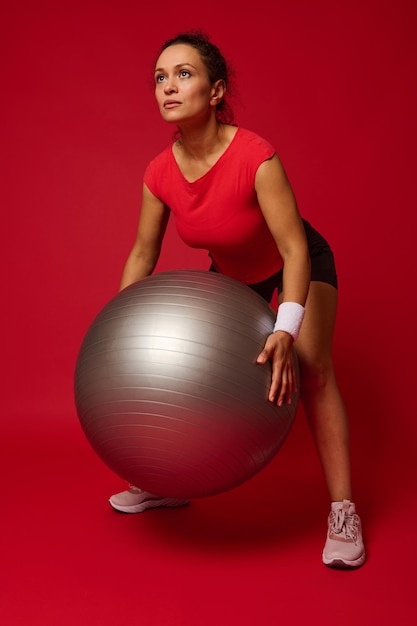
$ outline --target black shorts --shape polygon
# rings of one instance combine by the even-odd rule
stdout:
[[[310,254],[311,264],[311,281],[318,281],[330,284],[336,288],[338,287],[334,256],[329,244],[307,221],[303,219]],[[275,289],[277,289],[279,295],[283,289],[283,268],[272,276],[263,281],[248,286],[262,296],[267,302],[271,302]],[[213,266],[209,269],[216,271]]]

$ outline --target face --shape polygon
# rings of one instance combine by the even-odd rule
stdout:
[[[215,108],[220,99],[219,90],[223,89],[221,85],[210,83],[206,67],[197,50],[190,45],[182,44],[176,44],[165,49],[157,60],[155,72],[155,93],[160,112],[164,120],[168,122],[180,124],[189,120],[204,119],[215,113]]]

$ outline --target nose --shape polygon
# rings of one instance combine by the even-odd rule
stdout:
[[[171,78],[167,78],[166,82],[164,86],[164,92],[167,94],[171,94],[176,92],[177,91],[177,87],[172,77]]]

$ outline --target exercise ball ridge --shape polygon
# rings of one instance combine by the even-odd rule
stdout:
[[[154,274],[126,288],[111,299],[98,314],[88,329],[80,348],[75,368],[74,393],[77,413],[84,432],[92,447],[105,464],[123,479],[153,493],[176,498],[197,498],[221,493],[239,485],[255,475],[270,462],[282,445],[292,426],[298,405],[298,393],[294,393],[291,404],[278,407],[267,400],[271,377],[270,365],[259,366],[256,360],[275,322],[275,312],[260,296],[248,287],[228,277],[204,270],[175,270]]]

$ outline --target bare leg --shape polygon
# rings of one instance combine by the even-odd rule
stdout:
[[[325,477],[331,501],[351,500],[351,491],[348,418],[344,404],[335,379],[332,357],[332,342],[337,306],[337,289],[326,283],[315,281],[310,284],[305,316],[299,337],[295,345],[300,365],[300,396],[312,435],[315,442]]]

